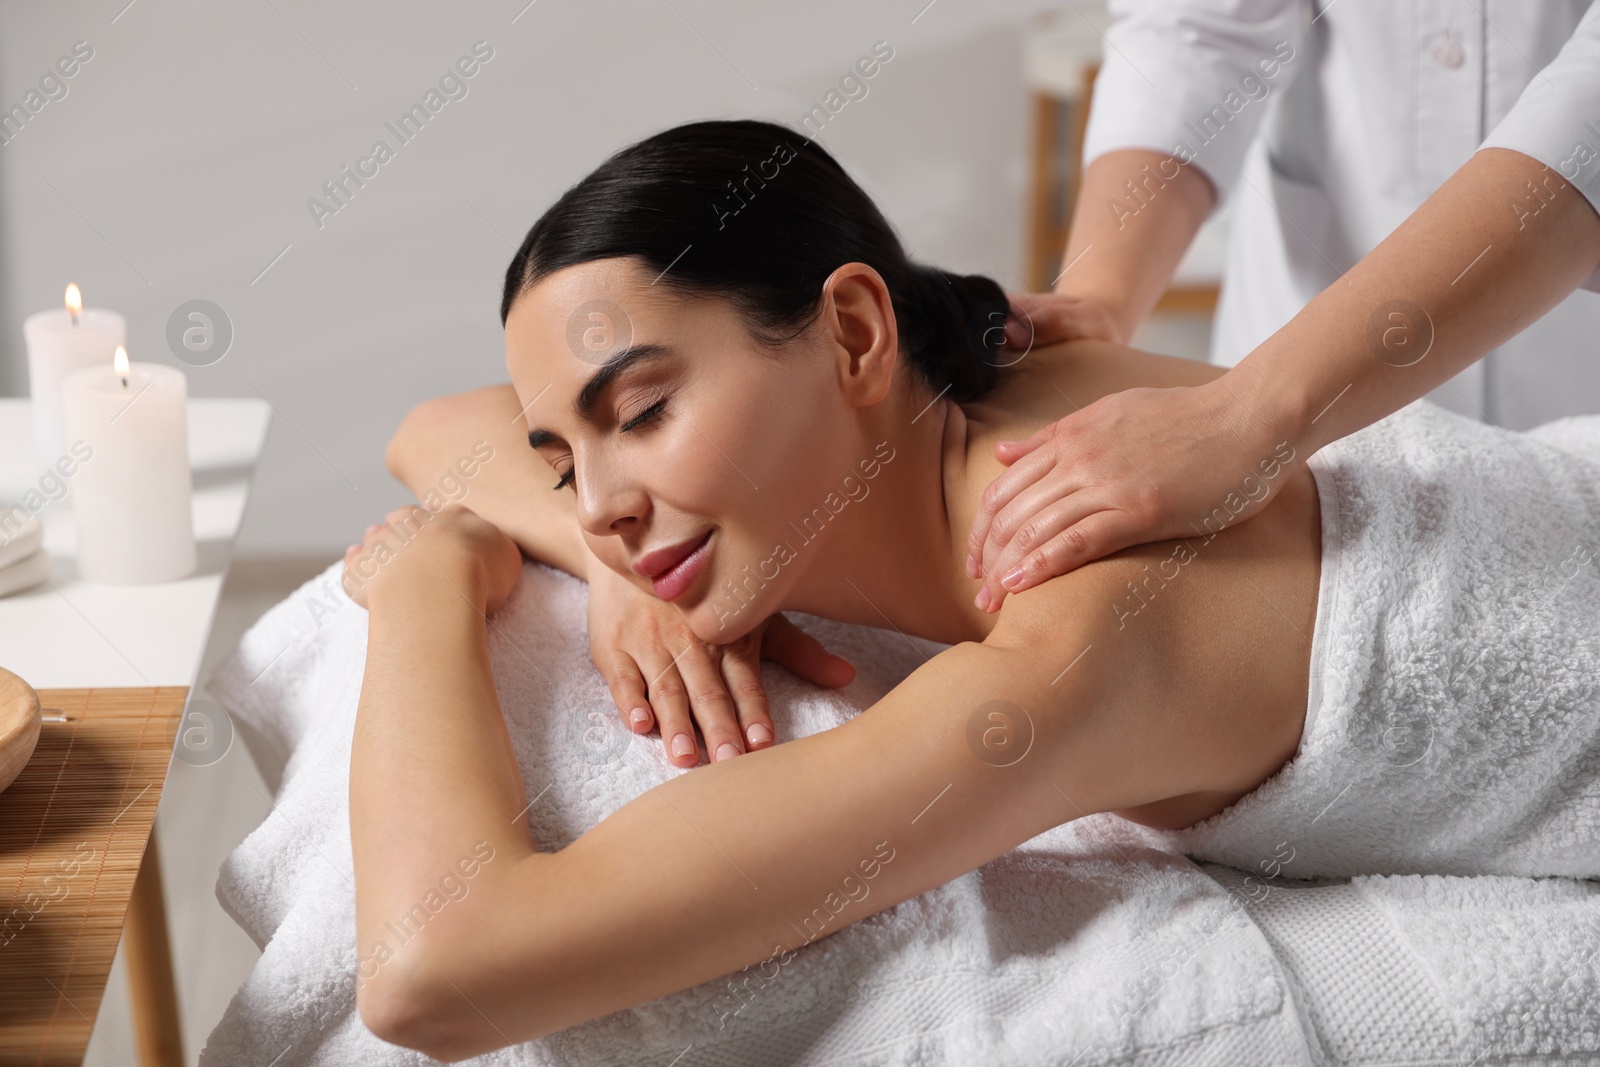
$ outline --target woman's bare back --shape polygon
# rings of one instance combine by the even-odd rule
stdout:
[[[992,625],[994,635],[1019,634],[1067,664],[1080,650],[1061,646],[1061,619],[1090,620],[1087,641],[1080,625],[1070,640],[1116,660],[1127,714],[1160,717],[1158,729],[1182,735],[1189,743],[1165,746],[1167,759],[1211,760],[1228,769],[1226,788],[1188,793],[1116,812],[1133,821],[1164,828],[1181,828],[1219,812],[1272,775],[1296,752],[1303,727],[1320,570],[1320,511],[1315,482],[1293,442],[1284,442],[1249,471],[1240,471],[1239,497],[1219,501],[1208,519],[1197,518],[1196,537],[1137,546],[1106,557],[1005,600]],[[1006,372],[1000,385],[978,401],[960,405],[967,426],[966,466],[955,482],[952,520],[956,529],[968,529],[987,485],[1006,468],[993,454],[996,440],[1020,439],[1105,395],[1132,387],[1195,385],[1224,373],[1216,366],[1086,340],[1033,351]],[[1268,474],[1283,481],[1273,502],[1247,521],[1233,524],[1232,511],[1250,494],[1259,495]]]

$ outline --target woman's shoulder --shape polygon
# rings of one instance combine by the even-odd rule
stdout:
[[[1108,342],[1083,340],[1043,347],[1024,354],[1003,371],[999,384],[976,400],[952,405],[948,430],[955,455],[946,490],[951,496],[951,520],[956,529],[969,529],[981,505],[984,490],[1010,468],[997,457],[994,445],[1001,440],[1020,440],[1111,393],[1135,387],[1161,387],[1200,384],[1221,374],[1224,368],[1187,359],[1151,353]],[[1079,568],[1070,582],[1028,602],[1046,624],[1056,611],[1042,602],[1064,596],[1069,604],[1089,586],[1108,591],[1117,589],[1144,564],[1131,562],[1132,553],[1120,553],[1097,566]],[[1007,597],[1008,604],[1025,598]]]
[[[1023,353],[1001,351],[1001,360],[1005,362],[996,385],[979,398],[960,404],[969,421],[969,443],[989,454],[994,440],[1021,438],[1109,394],[1136,387],[1163,387],[1201,384],[1223,374],[1226,368],[1194,360],[1150,352],[1107,341],[1084,339],[1035,348]]]

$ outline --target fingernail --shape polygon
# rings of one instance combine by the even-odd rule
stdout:
[[[966,558],[966,567],[969,577],[976,578],[981,577],[981,571],[979,562],[973,555],[969,553]]]
[[[634,707],[630,713],[630,719],[634,725],[639,725],[645,723],[649,717],[648,711],[642,707]]]
[[[374,523],[366,527],[366,532],[369,534],[381,528],[382,524]]]
[[[991,595],[986,585],[984,585],[975,598],[975,605],[981,610],[987,610],[991,600]]]
[[[753,723],[746,730],[748,742],[753,746],[766,743],[771,741],[773,736],[771,729],[765,723]]]
[[[345,551],[346,556],[353,551],[359,550],[361,547],[361,542],[353,542]]]
[[[1001,581],[1004,586],[1008,589],[1013,589],[1020,581],[1024,576],[1024,568],[1018,567],[1003,577]]]
[[[681,757],[693,754],[696,748],[693,741],[686,733],[677,733],[671,743],[671,750],[674,757]]]
[[[739,748],[731,742],[724,742],[716,749],[715,760],[720,761],[735,757],[740,754]]]

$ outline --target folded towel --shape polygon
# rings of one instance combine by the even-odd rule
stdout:
[[[696,1065],[1171,1065],[1194,1063],[1355,1064],[1425,1058],[1467,1064],[1479,1056],[1531,1048],[1596,1052],[1593,981],[1572,976],[1600,947],[1600,898],[1578,883],[1547,890],[1555,880],[1501,879],[1492,936],[1478,936],[1481,908],[1448,909],[1452,887],[1479,879],[1374,880],[1378,890],[1287,879],[1297,861],[1269,851],[1243,872],[1147,847],[1144,828],[1099,814],[1053,829],[969,874],[803,947],[776,975],[756,967],[471,1061],[499,1065],[674,1063]],[[366,646],[366,613],[343,597],[338,562],[266,613],[206,681],[209,694],[224,704],[275,794],[275,810],[228,858],[217,883],[217,898],[264,952],[207,1042],[201,1064],[415,1064],[420,1057],[372,1037],[354,1010],[356,951],[347,797],[350,744]],[[490,633],[490,661],[529,796],[532,833],[553,847],[568,842],[642,791],[684,772],[666,762],[658,737],[625,731],[586,649],[586,584],[533,562]],[[941,645],[797,613],[790,617],[857,664],[857,678],[842,690],[820,690],[770,662],[762,670],[780,743],[839,724],[875,701]],[[1506,1002],[1544,1005],[1522,1029],[1485,1030]],[[1426,884],[1425,922],[1411,913]]]
[[[0,598],[35,586],[47,577],[51,570],[51,558],[42,545],[44,528],[42,523],[36,516],[19,505],[0,506]]]
[[[1274,950],[1298,1012],[1312,1061],[1319,1065],[1600,1063],[1600,883],[1562,878],[1416,875],[1355,877],[1345,884],[1281,881],[1206,862],[1204,869],[1226,888],[1249,901],[1249,914]]]
[[[1600,876],[1600,416],[1569,417],[1520,434],[1464,418],[1423,400],[1327,447],[1311,459],[1321,501],[1322,565],[1306,722],[1298,752],[1274,777],[1221,813],[1181,831],[1147,831],[1148,843],[1246,869],[1287,846],[1296,853],[1286,877],[1411,873]]]
[[[36,515],[19,504],[9,505],[0,505],[0,568],[5,568],[33,554],[41,547],[44,529],[43,524]]]
[[[52,559],[46,549],[40,548],[19,560],[0,568],[0,597],[6,596],[32,588],[47,578],[51,572]]]

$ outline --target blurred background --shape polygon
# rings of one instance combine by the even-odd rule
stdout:
[[[1058,274],[1086,90],[1108,18],[1097,0],[1043,6],[1036,0],[818,0],[789,6],[713,0],[459,0],[455,3],[149,0],[60,3],[12,0],[0,6],[0,109],[16,106],[60,56],[93,50],[55,99],[5,128],[0,150],[0,395],[28,395],[22,319],[59,303],[68,281],[81,285],[86,303],[126,314],[131,358],[182,367],[192,396],[266,397],[275,412],[201,677],[261,612],[337,559],[366,526],[411,497],[383,468],[384,445],[407,409],[425,398],[506,380],[497,304],[505,266],[528,227],[559,194],[617,148],[668,126],[701,118],[762,117],[824,144],[876,200],[917,259],[959,272],[988,274],[1008,289],[1047,288]],[[186,1053],[192,1061],[259,952],[214,900],[217,866],[271,808],[247,755],[239,748],[203,769],[174,762],[158,818]],[[1132,341],[1137,347],[1204,359],[1226,213],[1203,231],[1162,309]],[[215,303],[232,338],[223,357],[202,367],[177,359],[168,324],[192,300]],[[114,969],[87,1063],[123,1064],[133,1043],[121,966]],[[881,40],[894,54],[852,99],[840,92],[840,79]],[[442,102],[404,142],[391,128],[433,89]],[[477,60],[474,74],[440,87],[464,56]],[[382,139],[392,155],[350,179]],[[819,105],[827,121],[802,122]]]

